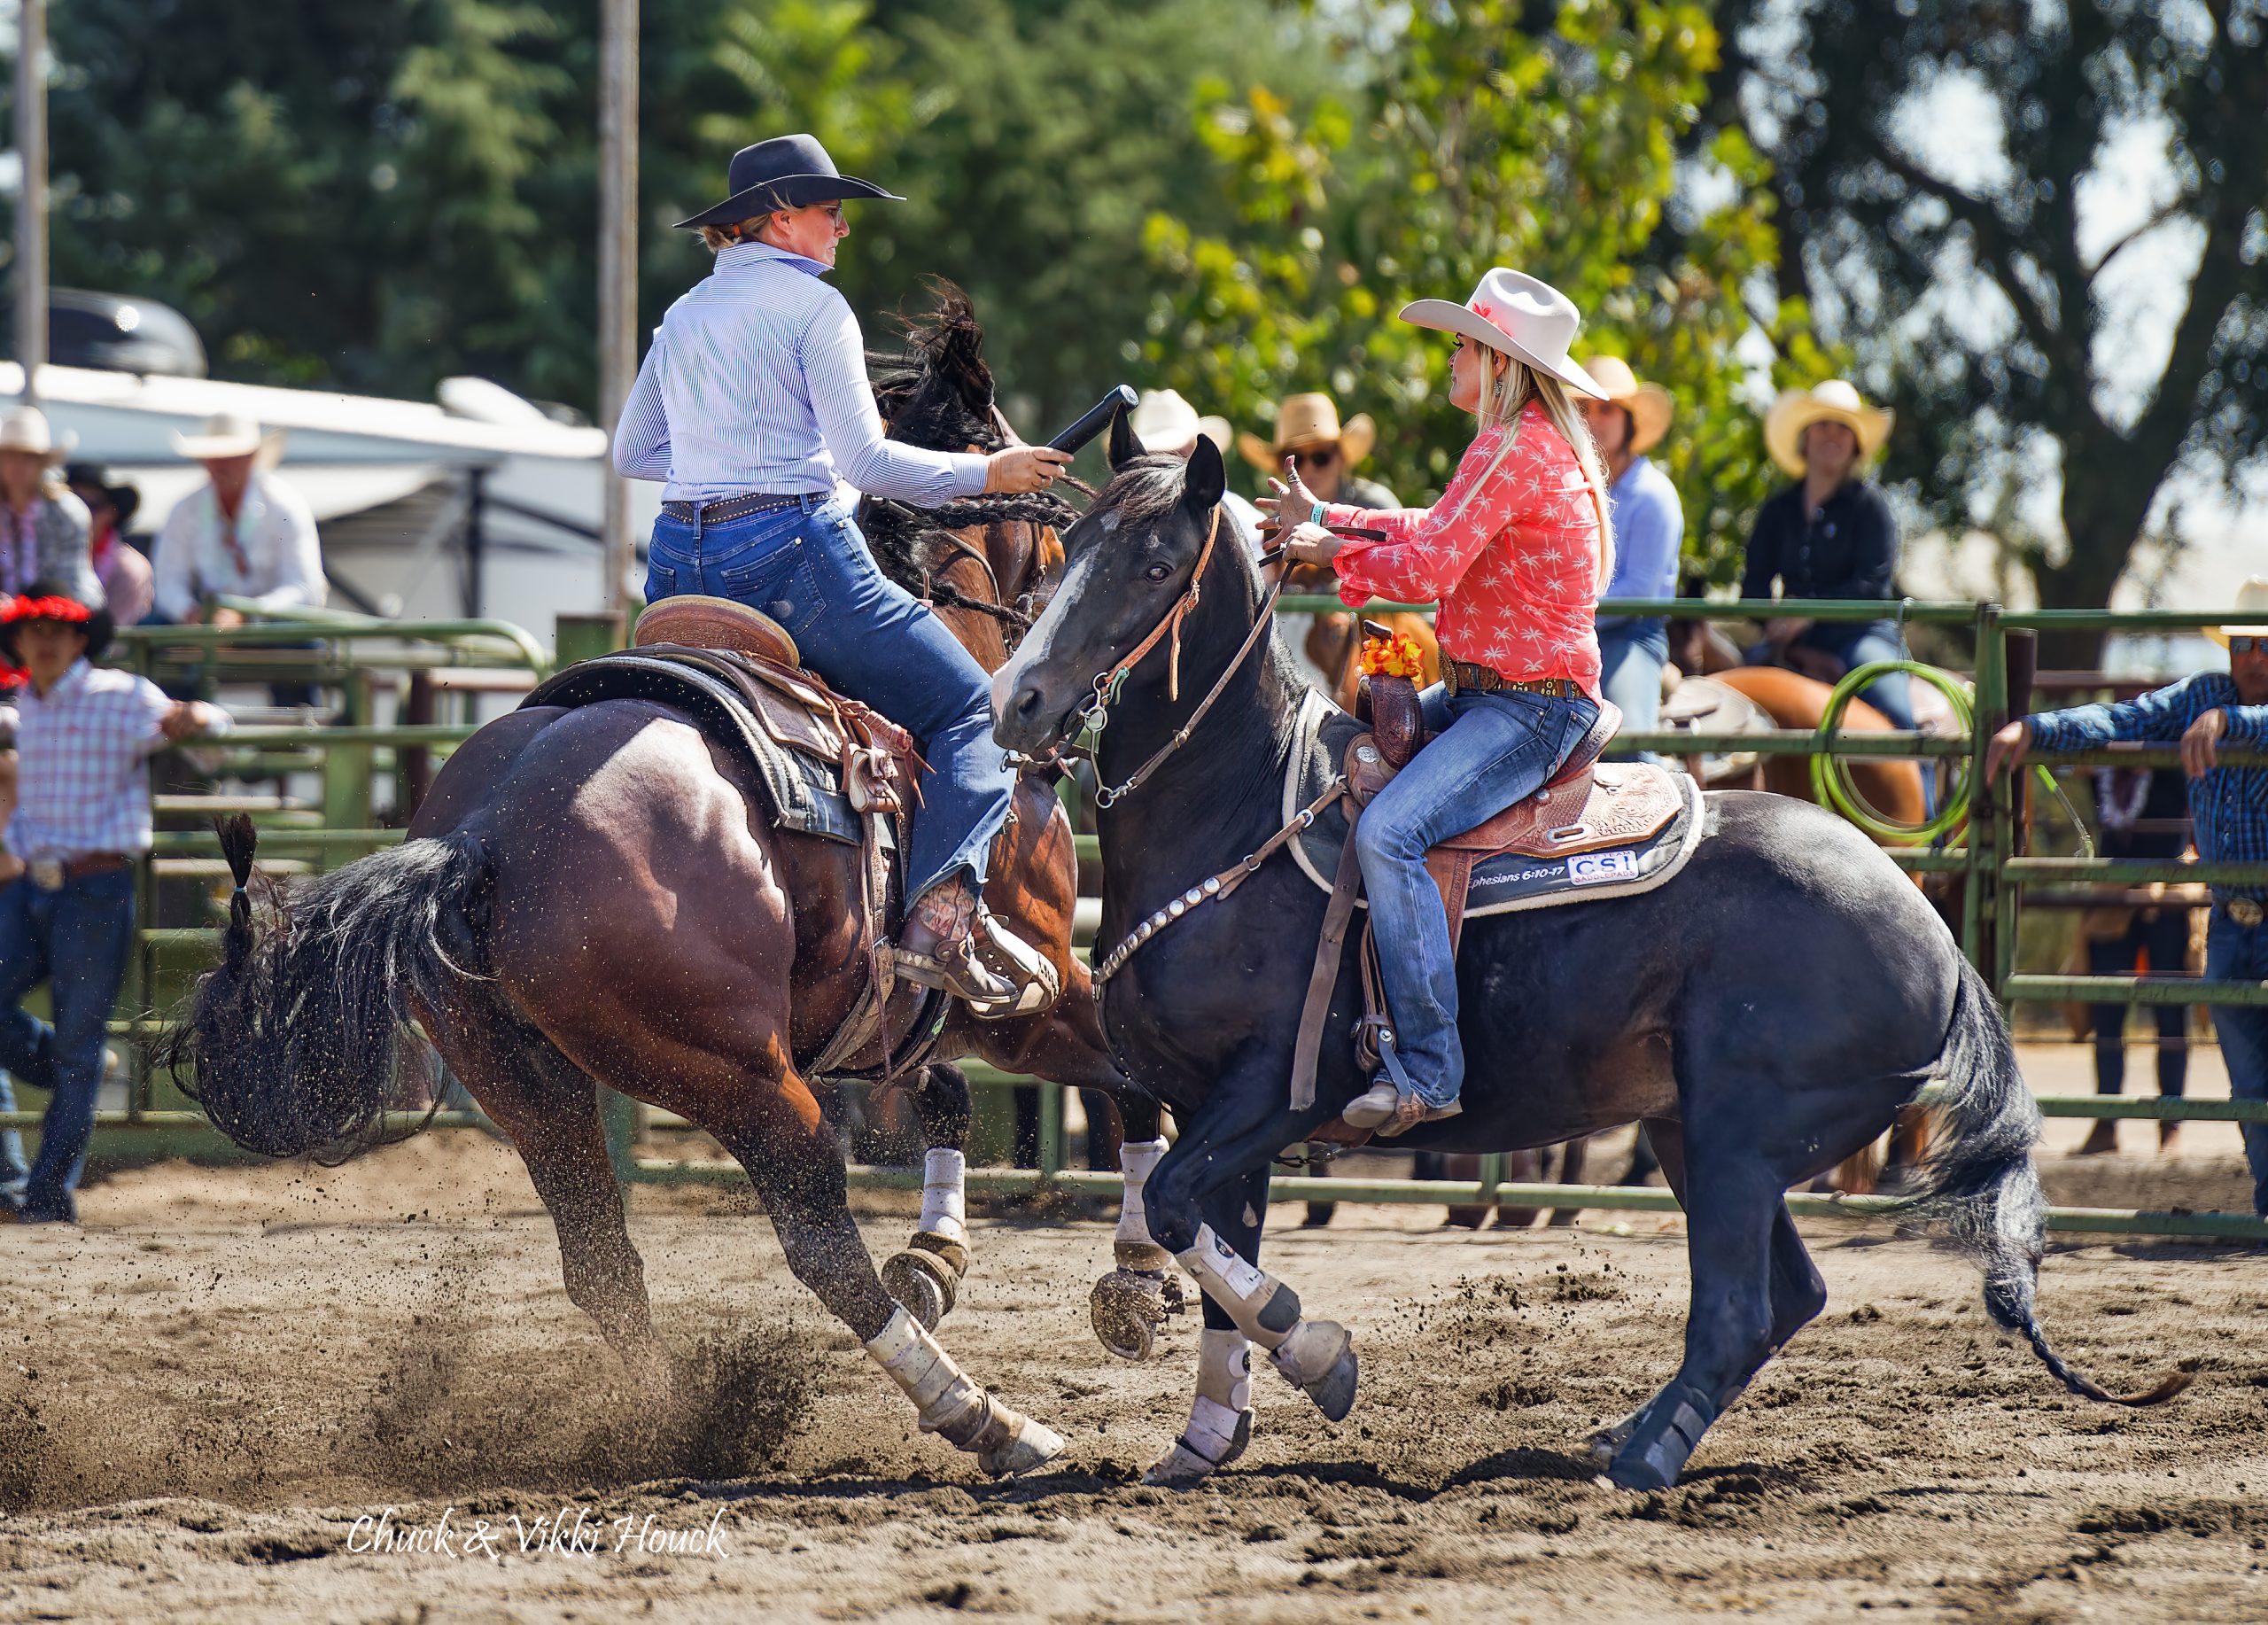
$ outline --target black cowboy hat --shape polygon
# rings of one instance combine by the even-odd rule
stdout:
[[[106,470],[99,465],[85,463],[74,463],[66,466],[65,485],[74,489],[84,487],[98,490],[116,512],[115,529],[120,535],[126,533],[139,508],[140,495],[137,487],[128,484],[110,484]]]
[[[82,628],[88,639],[87,659],[98,658],[109,646],[114,633],[114,620],[107,606],[89,608],[66,587],[49,579],[32,581],[20,595],[12,598],[0,595],[0,659],[15,667],[23,664],[18,651],[16,628],[26,621],[52,618]],[[74,613],[65,616],[44,616],[39,613],[43,601],[58,600],[71,606]]]
[[[801,133],[773,138],[740,150],[730,161],[727,180],[733,194],[707,210],[676,223],[681,229],[731,224],[779,209],[801,208],[816,203],[854,198],[901,201],[905,199],[862,179],[842,175],[822,144],[813,136]]]

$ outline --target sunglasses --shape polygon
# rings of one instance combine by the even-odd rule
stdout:
[[[1295,464],[1302,468],[1324,469],[1332,465],[1338,459],[1338,447],[1330,446],[1295,452],[1293,455]]]
[[[2228,640],[2228,649],[2233,655],[2244,655],[2258,653],[2268,653],[2268,637],[2249,635],[2232,635]]]

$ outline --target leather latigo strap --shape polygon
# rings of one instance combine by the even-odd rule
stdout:
[[[1355,833],[1361,809],[1351,793],[1347,797],[1348,832],[1342,846],[1303,1004],[1295,1045],[1290,1087],[1290,1106],[1295,1111],[1305,1111],[1315,1105],[1317,1071],[1323,1035],[1343,958],[1344,945],[1361,890],[1361,876]]]

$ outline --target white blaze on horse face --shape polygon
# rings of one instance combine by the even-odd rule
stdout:
[[[1090,547],[1070,564],[1042,613],[1019,643],[1008,661],[995,673],[991,687],[991,700],[996,721],[1005,718],[1011,697],[1019,690],[1028,672],[1045,664],[1052,655],[1054,638],[1068,609],[1082,596],[1089,577],[1093,573],[1100,548]],[[1098,521],[1107,537],[1116,527],[1116,514],[1105,514]]]

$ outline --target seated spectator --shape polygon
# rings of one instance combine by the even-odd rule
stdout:
[[[1849,383],[1830,379],[1814,388],[1783,393],[1767,415],[1765,434],[1770,455],[1797,483],[1774,495],[1759,509],[1748,546],[1741,593],[1743,600],[1770,600],[1776,578],[1786,598],[1828,600],[1891,599],[1899,546],[1893,517],[1880,491],[1863,478],[1862,469],[1880,447],[1894,421],[1892,412],[1867,406]],[[1862,665],[1904,657],[1895,621],[1887,617],[1862,622],[1818,623],[1795,616],[1767,620],[1764,638],[1747,656],[1750,664],[1783,664],[1829,681]],[[1893,673],[1872,682],[1860,696],[1902,730],[1915,727],[1907,677]]]
[[[1289,395],[1278,405],[1273,441],[1248,433],[1239,435],[1239,447],[1247,460],[1266,477],[1281,477],[1287,456],[1294,463],[1301,481],[1317,501],[1379,511],[1401,507],[1394,494],[1378,482],[1356,476],[1353,471],[1367,456],[1375,440],[1375,425],[1368,414],[1359,414],[1341,425],[1336,403],[1327,393],[1311,393]]]
[[[2268,750],[2268,576],[2250,578],[2236,595],[2241,623],[2209,630],[2207,635],[2230,650],[2230,672],[2201,673],[2127,702],[2085,706],[2013,720],[1995,735],[1988,750],[1987,779],[2021,765],[2028,748],[2073,749],[2123,742],[2179,743],[2196,853],[2206,863],[2268,863],[2268,767],[2220,766],[2217,750],[2223,743]],[[2268,886],[2213,884],[2204,976],[2210,981],[2268,982]],[[2216,1006],[2211,1008],[2233,1100],[2268,1100],[2268,1006]],[[2255,1212],[2268,1218],[2268,1124],[2245,1123],[2241,1129],[2254,1186]]]
[[[114,624],[122,626],[138,626],[149,614],[154,603],[152,568],[148,558],[127,540],[127,530],[138,509],[141,494],[130,484],[106,484],[105,470],[93,463],[71,464],[65,476],[67,487],[86,506],[90,518],[89,551],[92,567],[104,589]]]
[[[175,506],[159,533],[153,553],[155,608],[162,619],[175,624],[242,625],[244,615],[214,602],[222,596],[251,599],[271,612],[322,605],[328,594],[314,518],[303,499],[260,465],[266,440],[258,424],[237,414],[218,414],[207,419],[199,435],[174,435],[173,443],[180,455],[203,463],[209,480]]]
[[[89,556],[89,517],[84,504],[61,484],[57,467],[68,447],[53,435],[44,414],[34,407],[19,407],[0,418],[0,594],[20,594],[34,579],[58,582],[82,601],[101,608],[105,595]]]
[[[134,861],[153,844],[147,758],[175,739],[227,730],[227,715],[203,703],[172,701],[145,678],[92,665],[113,632],[108,613],[54,582],[37,581],[0,611],[0,657],[27,672],[17,704],[19,800],[5,830],[5,846],[26,865],[23,874],[0,889],[0,1066],[19,1079],[51,1090],[36,1157],[26,1171],[0,1166],[0,1187],[22,1180],[20,1192],[0,1200],[20,1222],[75,1222],[75,1190],[92,1131],[104,1060],[104,1035],[135,943]],[[53,1024],[22,1011],[22,999],[42,980],[50,983]],[[0,1109],[13,1109],[12,1090],[0,1079]]]

